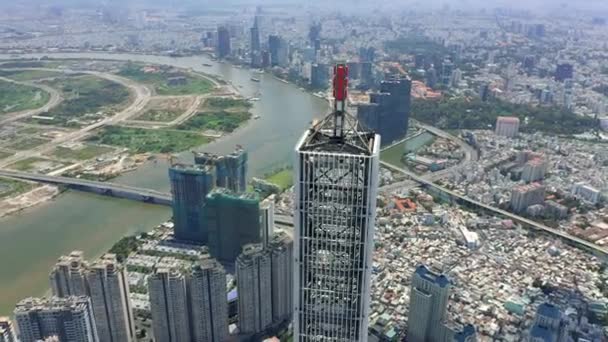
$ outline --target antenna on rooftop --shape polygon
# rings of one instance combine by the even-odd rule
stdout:
[[[333,117],[334,121],[333,134],[333,139],[342,139],[344,136],[344,115],[346,110],[346,106],[348,83],[348,67],[344,64],[337,64],[334,68],[333,90],[334,102],[334,108]]]

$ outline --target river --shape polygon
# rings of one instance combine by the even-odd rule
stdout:
[[[49,202],[14,215],[0,219],[0,260],[4,260],[0,269],[0,314],[10,314],[15,303],[23,297],[43,295],[48,288],[48,272],[58,257],[75,249],[83,250],[87,258],[94,258],[110,248],[112,244],[125,235],[148,230],[170,217],[170,208],[70,191]],[[261,117],[257,120],[253,120],[245,127],[228,136],[201,147],[196,150],[223,153],[232,151],[238,143],[249,152],[249,175],[261,175],[275,167],[291,162],[293,149],[297,139],[315,117],[320,117],[328,110],[326,102],[299,89],[293,85],[284,83],[267,74],[261,75],[261,82],[257,83],[250,80],[252,74],[251,70],[237,68],[229,64],[215,62],[204,56],[173,58],[169,57],[125,54],[83,53],[65,53],[61,54],[38,54],[24,55],[23,58],[48,56],[52,58],[78,58],[128,60],[182,67],[218,76],[236,86],[244,97],[261,97],[253,106],[252,113]],[[165,191],[169,190],[166,162],[159,161],[145,164],[137,170],[116,178],[115,182]],[[180,159],[191,160],[190,151],[180,154]],[[213,64],[206,68],[203,63]]]

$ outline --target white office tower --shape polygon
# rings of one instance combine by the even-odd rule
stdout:
[[[193,267],[190,275],[187,280],[191,311],[191,317],[192,342],[222,342],[226,340],[228,336],[228,311],[227,294],[226,273],[222,265],[214,259],[210,258],[202,260],[198,265]]]
[[[88,295],[85,276],[86,266],[82,251],[74,251],[67,256],[61,256],[50,274],[51,287],[53,295],[57,297],[80,296]]]
[[[98,261],[90,267],[87,273],[87,281],[98,334],[100,340],[106,342],[129,342],[135,340],[135,330],[129,298],[129,289],[128,280],[124,269],[120,267],[114,254],[106,254]]]
[[[18,303],[14,312],[17,325],[19,332],[19,341],[24,342],[35,342],[55,336],[61,341],[74,342],[96,342],[100,341],[97,334],[94,320],[94,316],[89,298],[84,296],[80,297],[71,297],[61,298],[55,297],[47,298],[27,298]]]
[[[0,342],[16,342],[16,338],[14,333],[14,329],[11,321],[10,321],[8,317],[0,317]]]
[[[370,309],[370,290],[374,231],[379,165],[380,136],[363,129],[356,120],[345,112],[347,69],[346,65],[339,65],[335,68],[334,85],[335,108],[334,112],[305,132],[296,146],[295,177],[294,288],[294,342],[340,342],[367,341]]]
[[[431,272],[426,266],[421,265],[416,268],[411,282],[409,312],[408,317],[407,342],[441,342],[448,341],[449,329],[446,329],[444,324],[451,285],[449,280],[446,276]]]
[[[170,342],[191,342],[188,312],[188,304],[186,288],[186,278],[179,268],[163,268],[157,269],[155,273],[149,277],[148,282],[153,327],[155,341]]]
[[[276,232],[268,246],[271,254],[272,284],[272,300],[273,322],[279,322],[290,318],[293,311],[293,266],[293,241],[285,232]]]
[[[238,303],[239,329],[242,334],[256,334],[262,332],[272,324],[272,309],[271,258],[270,253],[259,244],[250,244],[243,247],[243,251],[238,257],[236,261],[236,271],[238,294]]]

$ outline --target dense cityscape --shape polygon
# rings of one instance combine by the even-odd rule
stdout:
[[[608,341],[608,7],[600,1],[581,4],[535,0],[507,4],[475,1],[387,2],[179,1],[86,2],[30,0],[0,5],[0,189],[0,301],[0,342],[58,342],[397,341],[417,342],[486,341],[577,342]]]

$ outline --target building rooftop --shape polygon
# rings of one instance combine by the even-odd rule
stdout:
[[[426,280],[434,283],[440,286],[441,287],[445,287],[449,285],[450,285],[450,281],[446,276],[442,274],[438,274],[433,272],[423,265],[419,265],[416,269],[415,273],[422,277],[422,278]]]

